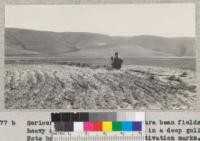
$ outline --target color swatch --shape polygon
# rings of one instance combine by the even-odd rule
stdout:
[[[112,131],[112,122],[110,121],[106,121],[102,122],[102,127],[103,129],[102,130],[106,132],[111,131]]]
[[[122,131],[122,122],[116,121],[115,120],[112,124],[112,130],[115,131]]]

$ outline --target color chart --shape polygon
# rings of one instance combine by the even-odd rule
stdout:
[[[144,124],[145,118],[145,113],[141,112],[87,112],[71,113],[67,112],[69,113],[51,113],[52,129],[55,140],[53,141],[57,141],[56,139],[70,140],[71,141],[76,140],[79,136],[79,140],[89,140],[93,141],[93,139],[96,140],[108,140],[108,138],[118,141],[118,140],[122,141],[137,140],[142,140],[145,130]]]

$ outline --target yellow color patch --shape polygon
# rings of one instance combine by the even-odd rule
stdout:
[[[112,131],[112,122],[103,122],[102,127],[103,125],[103,131]]]

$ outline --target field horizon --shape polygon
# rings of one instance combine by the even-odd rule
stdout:
[[[69,32],[61,33],[16,29],[5,29],[5,107],[8,109],[55,109],[59,108],[66,109],[156,109],[192,109],[196,99],[196,64],[194,38],[169,38],[150,36],[120,37],[114,37],[91,33],[73,33]],[[119,52],[119,55],[124,61],[120,70],[111,69],[111,64],[110,57],[113,56],[115,51]]]

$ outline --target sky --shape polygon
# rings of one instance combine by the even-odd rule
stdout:
[[[5,17],[5,26],[8,27],[30,29],[46,31],[65,32],[88,32],[105,34],[113,36],[124,36],[147,35],[151,35],[169,37],[195,37],[195,4],[185,4],[130,4],[102,5],[12,5],[6,6]]]

